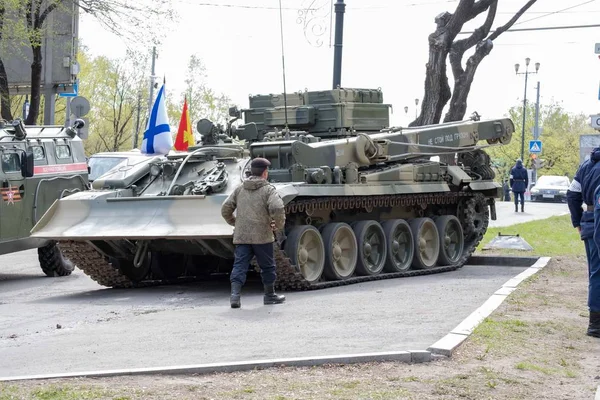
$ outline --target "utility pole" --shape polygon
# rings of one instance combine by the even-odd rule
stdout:
[[[540,83],[538,80],[536,89],[537,91],[536,103],[535,116],[535,121],[534,136],[534,140],[538,140],[539,138],[539,110],[540,90]]]
[[[335,9],[336,19],[335,26],[334,49],[334,60],[333,83],[333,90],[341,86],[342,58],[343,32],[343,26],[345,9],[346,5],[345,5],[343,0],[338,0],[335,4]]]
[[[156,47],[154,46],[153,45],[152,60],[151,68],[150,87],[148,105],[148,118],[149,118],[152,112],[153,95],[154,91],[155,77],[155,67],[156,51]]]
[[[520,158],[524,163],[524,153],[525,133],[525,129],[527,109],[526,107],[527,103],[527,87],[528,75],[532,73],[528,69],[530,62],[530,58],[525,58],[526,66],[526,71],[522,73],[518,73],[520,65],[515,63],[515,73],[518,75],[525,75],[524,95],[523,102],[523,115],[522,128],[521,147],[521,151]],[[535,73],[537,74],[540,67],[540,63],[535,63]]]
[[[540,83],[538,80],[536,91],[537,91],[536,98],[535,119],[535,123],[533,135],[534,140],[538,140],[540,135],[539,128],[539,112],[540,90]],[[535,159],[533,163],[532,181],[537,183],[537,165]]]

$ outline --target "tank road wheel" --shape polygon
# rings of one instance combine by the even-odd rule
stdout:
[[[316,282],[320,279],[324,269],[325,251],[322,237],[318,230],[310,224],[294,227],[287,237],[284,248],[285,252],[294,265],[298,266],[301,274],[308,282],[312,283]]]
[[[459,262],[463,253],[464,245],[464,241],[463,230],[459,220],[454,216],[446,215],[436,218],[435,222],[439,233],[440,245],[439,257],[438,259],[440,265],[453,265]]]
[[[63,256],[56,242],[51,242],[45,246],[38,248],[38,258],[40,266],[45,275],[52,277],[67,276],[71,274],[74,269],[74,264]]]
[[[357,262],[357,243],[355,234],[351,227],[345,223],[328,223],[323,229],[322,234],[325,244],[325,264],[324,275],[329,280],[343,280],[351,277],[355,270]]]
[[[372,220],[367,221],[360,221],[352,225],[357,238],[358,250],[358,258],[356,268],[357,273],[361,275],[376,275],[380,273],[384,267],[387,256],[387,246],[385,234],[380,224]]]
[[[414,250],[413,237],[410,226],[405,220],[399,219],[385,221],[381,224],[387,241],[387,256],[384,268],[385,272],[401,272],[409,269],[413,260]]]
[[[412,265],[415,269],[425,269],[435,267],[439,254],[440,249],[439,234],[435,222],[429,218],[417,218],[409,221],[414,241],[414,255]]]

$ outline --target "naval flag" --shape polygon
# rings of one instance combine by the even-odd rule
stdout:
[[[168,154],[173,146],[173,140],[167,114],[164,89],[166,88],[164,82],[158,94],[153,106],[146,130],[144,133],[141,149],[142,153],[151,154]]]

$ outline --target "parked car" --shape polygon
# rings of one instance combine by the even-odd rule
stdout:
[[[566,197],[567,191],[570,185],[569,177],[563,176],[545,175],[538,178],[536,184],[532,187],[530,192],[532,201],[555,201],[566,202]]]

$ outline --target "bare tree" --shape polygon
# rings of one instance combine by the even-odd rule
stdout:
[[[12,120],[11,101],[9,94],[9,89],[6,69],[1,57],[0,60],[0,118],[8,120]],[[14,1],[8,0],[0,0],[0,43],[2,41],[5,31],[9,31],[8,23],[7,11]]]
[[[491,32],[491,28],[495,19],[499,0],[460,0],[454,13],[445,12],[437,16],[435,20],[437,28],[429,37],[429,59],[426,65],[425,89],[420,114],[409,126],[416,126],[439,123],[445,106],[450,102],[449,108],[444,118],[444,123],[463,119],[467,108],[467,100],[476,71],[481,62],[493,50],[493,41],[510,28],[537,0],[528,0],[523,6],[508,22]],[[464,24],[487,12],[484,23],[465,39],[456,40]],[[454,81],[454,86],[452,91],[448,82],[447,63],[449,59]],[[474,51],[463,66],[463,59],[466,52],[474,47]]]
[[[138,45],[142,43],[159,43],[164,31],[159,28],[173,20],[175,14],[170,6],[170,0],[19,0],[16,15],[24,16],[27,36],[33,54],[31,66],[31,100],[29,112],[25,124],[34,125],[40,113],[42,68],[42,49],[44,36],[53,34],[52,27],[46,26],[48,18],[55,10],[63,8],[67,10],[73,4],[85,13],[92,15],[109,31],[125,38],[130,45]],[[8,94],[8,89],[6,71],[3,70],[0,56],[0,96],[4,99]],[[8,0],[0,0],[0,37],[3,30],[4,2]],[[2,86],[2,82],[6,82],[6,87]],[[6,111],[11,110],[9,104]]]

